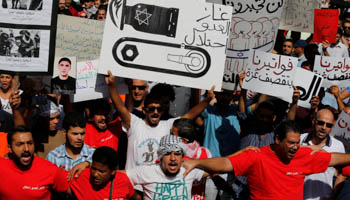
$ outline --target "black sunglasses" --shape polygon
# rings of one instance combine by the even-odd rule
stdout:
[[[151,107],[147,107],[148,112],[152,112],[151,113],[155,112],[156,109],[158,112],[162,112],[163,110],[163,108],[159,106],[160,107],[153,106],[149,106]]]
[[[325,123],[327,128],[332,128],[333,126],[333,124],[331,123],[326,123],[325,121],[317,120],[317,125],[324,126]]]
[[[136,90],[137,87],[139,90],[145,90],[146,86],[131,86],[132,91],[133,90]]]
[[[343,26],[344,29],[350,29],[350,27],[348,26]]]

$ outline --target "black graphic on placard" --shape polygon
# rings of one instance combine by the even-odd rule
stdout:
[[[116,61],[122,66],[127,67],[151,71],[171,74],[190,77],[196,78],[204,76],[208,71],[211,64],[211,60],[210,56],[206,50],[202,48],[193,46],[177,44],[155,41],[146,40],[135,38],[124,37],[118,40],[114,45],[112,51],[113,56]],[[152,59],[152,63],[144,64],[143,61],[147,59],[139,59],[144,57],[145,52],[140,52],[139,47],[144,46],[140,49],[145,49],[145,46],[150,47],[158,47],[167,48],[168,52],[166,60],[156,60],[161,58],[154,56],[158,59]],[[168,69],[170,68],[161,67],[159,63],[168,63],[172,66],[176,66],[176,68]],[[178,49],[182,49],[183,54],[179,55]]]

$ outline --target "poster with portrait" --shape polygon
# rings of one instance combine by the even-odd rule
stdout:
[[[106,74],[108,70],[112,71],[113,75],[123,77],[160,82],[195,88],[208,89],[215,85],[217,90],[221,90],[223,73],[226,56],[226,47],[231,26],[231,21],[232,7],[199,1],[177,0],[162,1],[154,0],[109,0],[109,10],[105,26],[100,56],[99,73]]]
[[[336,36],[338,29],[339,14],[339,10],[337,9],[315,9],[314,12],[314,32],[313,41],[317,43],[322,43],[323,41],[327,41],[330,43],[335,43],[336,41]]]
[[[76,89],[76,57],[55,57],[54,65],[53,76],[51,80],[51,91],[52,93],[61,94],[74,94]]]
[[[54,58],[57,16],[57,11],[58,1],[30,0],[2,0],[0,7],[0,71],[7,71],[33,73],[44,73],[52,75],[52,67]]]

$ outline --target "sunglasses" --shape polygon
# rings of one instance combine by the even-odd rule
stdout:
[[[350,26],[343,26],[344,29],[350,29]]]
[[[60,118],[60,116],[56,116],[58,117],[52,117],[48,118],[50,119],[50,121],[55,119],[59,120]]]
[[[163,108],[162,107],[150,106],[151,107],[147,107],[148,112],[152,112],[151,113],[155,112],[156,109],[159,113],[162,112],[163,112]]]
[[[324,126],[325,123],[327,128],[332,128],[333,126],[333,124],[331,123],[327,123],[323,121],[319,120],[317,120],[317,125]]]
[[[133,90],[137,90],[135,89],[138,88],[138,90],[145,90],[146,86],[131,86],[132,91]]]

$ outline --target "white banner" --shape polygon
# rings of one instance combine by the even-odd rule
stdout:
[[[314,9],[318,9],[321,8],[321,0],[287,0],[286,5],[283,11],[280,26],[279,28],[293,31],[313,33],[314,29],[313,27],[314,23]]]
[[[243,88],[246,89],[265,94],[278,97],[285,97],[287,98],[293,96],[293,90],[292,85],[294,85],[293,81],[295,76],[298,60],[298,59],[294,57],[284,56],[279,55],[256,50],[251,50],[249,54],[248,64],[246,70],[246,76],[243,82]]]
[[[250,49],[260,50],[266,52],[271,52],[273,49],[278,30],[283,8],[285,4],[283,0],[270,0],[266,1],[246,0],[224,0],[225,4],[233,7],[232,20],[232,28],[227,48],[227,56],[223,80],[223,88],[232,90],[237,88],[239,79],[235,78],[239,74],[243,73],[248,63],[248,53]],[[211,2],[218,2],[218,0],[208,0]]]
[[[153,0],[133,0],[123,1],[111,0],[109,4],[109,10],[104,33],[100,59],[99,73],[107,74],[107,70],[111,70],[114,75],[118,76],[166,83],[195,88],[209,89],[215,84],[216,90],[220,90],[221,86],[226,54],[226,47],[231,21],[232,7],[196,1],[180,0],[159,1]]]
[[[315,58],[314,70],[313,71],[317,74],[321,75],[325,80],[322,85],[327,88],[331,86],[332,85],[337,85],[341,88],[345,88],[350,86],[350,58],[339,57],[319,56],[317,55]]]
[[[335,125],[334,125],[330,134],[338,139],[343,142],[344,145],[346,150],[346,153],[350,153],[350,116],[346,113],[343,110],[340,115],[339,115]]]

